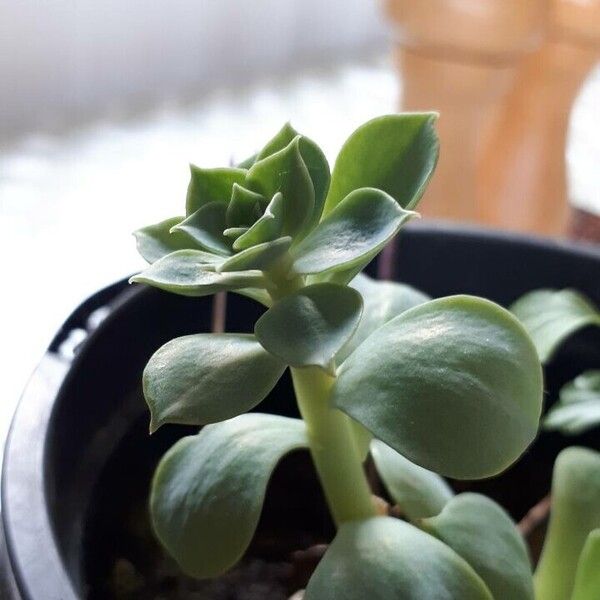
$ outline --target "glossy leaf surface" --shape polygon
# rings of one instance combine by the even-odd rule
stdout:
[[[600,325],[600,312],[583,296],[574,290],[566,289],[560,291],[546,289],[535,291],[525,295],[511,306],[511,310],[523,324],[528,331],[538,350],[540,360],[544,363],[548,361],[559,346],[570,336],[583,327],[590,325]]]
[[[262,214],[267,203],[264,197],[235,183],[232,189],[231,199],[227,207],[225,220],[227,228],[242,227],[246,227],[252,225]]]
[[[573,594],[570,600],[597,600],[600,593],[600,529],[596,529],[589,534],[579,559],[576,574]]]
[[[226,218],[227,205],[220,202],[213,202],[204,205],[198,210],[174,227],[173,232],[183,232],[189,236],[201,246],[207,250],[218,254],[227,255],[231,253],[231,243],[223,233],[226,228],[225,218]]]
[[[495,599],[534,600],[533,578],[528,551],[522,537],[515,524],[506,512],[492,500],[479,494],[463,493],[448,501],[440,514],[424,521],[422,526],[449,546],[467,562],[484,581]]]
[[[326,217],[316,227],[293,251],[295,271],[304,274],[317,273],[342,268],[346,270],[352,267],[361,268],[369,262],[398,231],[405,222],[417,214],[412,212],[403,210],[388,194],[372,188],[363,188],[351,193]]]
[[[186,215],[191,215],[204,205],[213,202],[217,202],[228,203],[231,197],[233,184],[236,183],[242,185],[245,179],[247,170],[238,168],[225,168],[203,169],[190,164],[191,176],[187,194],[186,205]]]
[[[544,427],[549,430],[558,430],[567,435],[576,435],[600,425],[600,370],[591,370],[582,374],[564,386],[560,391],[560,401],[552,407],[544,419]]]
[[[416,206],[423,193],[436,165],[439,149],[439,145],[434,126],[437,115],[433,113],[415,113],[409,114],[387,115],[373,119],[360,127],[350,136],[341,149],[334,166],[328,195],[325,203],[324,216],[330,213],[348,194],[357,189],[368,187],[377,188],[386,192],[396,200],[402,208],[411,209]]]
[[[393,599],[412,600],[434,599],[439,600],[493,600],[492,596],[482,581],[465,561],[447,546],[432,536],[402,521],[388,517],[377,517],[343,524],[310,580],[305,593],[304,600],[389,600]]]
[[[371,454],[378,472],[394,502],[398,504],[402,512],[412,521],[427,517],[438,515],[442,510],[449,500],[453,498],[454,493],[446,481],[438,475],[411,462],[403,456],[379,440],[372,440],[371,445]]]
[[[267,270],[285,254],[291,246],[292,238],[288,236],[268,242],[256,245],[235,254],[219,265],[218,271],[222,272],[252,270]]]
[[[344,360],[374,331],[385,323],[409,309],[429,301],[430,297],[410,286],[392,281],[379,281],[361,273],[352,280],[349,285],[358,291],[362,295],[364,308],[360,323],[351,340],[344,348],[338,357],[340,363]]]
[[[340,367],[332,396],[332,403],[368,428],[374,435],[415,463],[446,476],[466,479],[487,477],[498,473],[510,465],[526,448],[536,435],[542,405],[542,373],[535,349],[520,323],[507,311],[490,301],[468,296],[455,296],[431,301],[411,309],[390,321],[366,339]]]
[[[214,294],[220,291],[225,291],[251,287],[261,287],[265,283],[261,271],[251,271],[224,273],[218,273],[213,270],[207,270],[204,255],[206,253],[193,250],[180,250],[164,257],[153,264],[138,275],[131,277],[130,282],[147,284],[177,294],[196,297]]]
[[[305,228],[314,210],[314,189],[306,166],[302,158],[299,147],[299,138],[295,138],[290,144],[283,149],[255,163],[248,172],[247,179],[247,185],[257,192],[268,198],[273,197],[276,193],[281,192],[282,196],[283,228],[282,233],[293,237]]]
[[[153,480],[150,502],[152,521],[158,538],[187,574],[199,578],[214,577],[224,572],[240,559],[250,543],[259,519],[269,478],[278,461],[290,451],[307,446],[303,421],[273,415],[247,414],[225,422],[205,427],[198,435],[186,437],[175,444],[162,459]]]
[[[151,413],[150,431],[154,431],[164,423],[199,425],[222,421],[248,411],[265,398],[280,378],[285,368],[283,363],[264,350],[252,334],[197,334],[176,338],[161,347],[151,358],[144,371],[143,378],[144,394]]]
[[[349,287],[333,284],[323,283],[306,287],[282,299],[273,306],[256,322],[255,333],[261,344],[270,352],[293,367],[317,366],[328,369],[336,354],[350,338],[359,322],[362,310],[362,301],[359,293]]]
[[[552,484],[552,502],[550,518],[543,549],[536,571],[535,580],[537,597],[546,600],[569,600],[573,589],[578,561],[587,538],[591,531],[600,527],[600,452],[580,447],[571,447],[562,451],[557,457],[554,468]]]
[[[233,245],[233,249],[238,251],[246,249],[259,244],[271,241],[280,237],[284,228],[283,216],[284,218],[283,197],[279,191],[272,198],[264,213],[246,232],[236,239]]]

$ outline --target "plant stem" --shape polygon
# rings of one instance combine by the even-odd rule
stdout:
[[[291,370],[299,408],[308,430],[310,450],[332,515],[338,526],[347,521],[365,519],[376,515],[376,510],[371,498],[371,494],[356,445],[353,438],[348,417],[340,411],[329,406],[330,391],[335,379],[316,367],[295,368]]]

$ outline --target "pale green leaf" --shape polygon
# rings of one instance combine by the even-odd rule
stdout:
[[[562,451],[555,462],[552,485],[552,501],[550,519],[541,556],[535,574],[536,597],[545,600],[569,600],[573,591],[578,561],[587,538],[591,531],[600,527],[600,452],[580,447],[571,447]]]
[[[221,202],[227,204],[230,200],[234,183],[243,184],[247,173],[246,169],[236,168],[225,168],[203,169],[193,165],[190,165],[191,176],[187,192],[186,207],[186,215],[191,215],[204,205],[214,202]]]
[[[534,347],[520,323],[507,311],[490,301],[468,296],[454,296],[431,301],[406,311],[381,327],[364,341],[340,367],[332,398],[333,404],[364,425],[377,437],[415,463],[443,475],[461,479],[488,477],[501,472],[519,457],[536,436],[542,404],[542,370]]]
[[[351,337],[359,321],[362,310],[362,301],[359,293],[349,287],[333,284],[323,283],[305,287],[279,301],[260,317],[255,326],[255,334],[260,342],[267,350],[293,367],[318,366],[329,371],[335,355]]]
[[[225,420],[250,410],[265,398],[282,375],[285,365],[266,351],[251,334],[194,334],[173,339],[156,351],[146,366],[143,376],[144,395],[151,412],[150,430],[154,431],[164,423],[199,425]]]
[[[231,199],[227,207],[225,220],[227,228],[232,228],[249,227],[262,215],[267,204],[267,200],[262,196],[235,183],[233,185]]]
[[[173,227],[171,232],[183,232],[189,236],[208,251],[223,255],[227,255],[231,254],[231,242],[223,233],[226,228],[225,217],[227,205],[219,202],[213,202],[204,205],[198,210],[184,220]]]
[[[596,426],[600,425],[600,370],[590,370],[582,374],[564,386],[560,391],[560,401],[552,407],[545,417],[544,422],[545,429],[561,431],[564,435],[576,435]]]
[[[590,325],[600,326],[600,312],[584,296],[573,290],[567,289],[559,291],[547,289],[542,289],[527,294],[515,302],[510,309],[524,325],[537,348],[540,359],[543,363],[547,362],[562,343],[570,336],[583,327]]]
[[[144,283],[171,292],[187,296],[206,296],[222,291],[233,290],[250,287],[264,287],[265,281],[260,271],[253,271],[218,273],[214,271],[214,264],[206,263],[205,253],[197,250],[181,250],[172,253],[158,260],[138,275],[132,277],[129,282]]]
[[[492,596],[481,579],[465,561],[450,548],[432,536],[405,522],[388,517],[375,517],[370,519],[343,524],[310,580],[303,600],[493,600]]]
[[[353,336],[337,357],[341,363],[375,330],[393,318],[407,310],[430,300],[429,296],[408,285],[391,281],[381,281],[371,278],[364,274],[360,273],[352,281],[349,285],[360,292],[363,299],[363,314],[358,327]]]
[[[588,536],[578,562],[573,594],[570,600],[597,600],[600,596],[600,529],[594,529]]]
[[[378,472],[381,478],[394,502],[398,504],[401,510],[411,521],[439,514],[449,500],[453,497],[454,493],[446,481],[440,476],[411,462],[403,456],[379,440],[372,440],[371,445],[371,454]]]
[[[487,497],[472,493],[463,493],[449,500],[439,515],[426,519],[423,523],[424,528],[450,547],[468,563],[482,579],[495,599],[526,600],[534,600],[533,576],[527,548],[521,535],[512,519],[500,506]]]
[[[237,238],[233,244],[233,249],[237,251],[244,250],[256,245],[274,240],[281,236],[283,229],[283,218],[284,214],[282,193],[278,192],[273,197],[266,209],[264,213],[247,231]]]
[[[365,123],[350,136],[343,146],[336,160],[332,175],[331,182],[323,213],[325,217],[351,192],[358,188],[371,187],[383,190],[395,199],[402,208],[409,209],[414,208],[420,199],[434,170],[438,157],[439,145],[434,126],[437,117],[435,113],[409,113],[382,116]]]
[[[230,257],[218,266],[217,270],[221,272],[238,271],[253,269],[265,271],[272,267],[290,248],[292,241],[292,237],[286,236],[272,241],[253,246]]]
[[[293,237],[304,230],[311,218],[314,208],[314,190],[310,176],[299,149],[299,136],[283,149],[255,163],[248,172],[245,185],[268,198],[272,197],[278,192],[282,193],[283,235],[289,235]]]
[[[215,577],[225,572],[241,558],[253,537],[260,515],[268,482],[275,467],[284,455],[307,445],[304,423],[300,420],[265,414],[247,414],[225,422],[205,427],[198,435],[186,437],[175,444],[162,459],[153,478],[150,502],[152,522],[158,538],[187,574],[197,578]]]
[[[370,188],[364,188],[352,192],[293,249],[294,262],[293,267],[298,273],[307,274],[318,273],[334,269],[346,271],[353,267],[360,269],[372,259],[399,230],[406,221],[414,217],[416,213],[404,210],[388,195],[382,191]]]

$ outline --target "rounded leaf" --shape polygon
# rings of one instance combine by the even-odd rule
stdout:
[[[227,205],[221,202],[213,202],[204,205],[199,209],[183,221],[179,223],[172,228],[173,232],[183,232],[186,234],[207,250],[218,254],[227,255],[231,254],[231,243],[223,233],[226,228],[225,218],[227,209]]]
[[[223,168],[203,169],[194,165],[190,165],[191,176],[187,192],[186,207],[186,215],[191,215],[204,205],[213,202],[217,202],[228,203],[231,198],[233,183],[243,184],[247,173],[246,169],[238,168]]]
[[[245,232],[240,235],[233,243],[233,249],[237,251],[244,250],[259,244],[268,242],[278,238],[281,234],[283,230],[283,221],[284,211],[282,194],[278,192],[273,197],[262,216]]]
[[[314,573],[306,589],[304,600],[389,600],[393,599],[412,600],[493,600],[492,595],[478,576],[468,564],[450,548],[428,534],[405,522],[388,517],[377,517],[343,524]]]
[[[357,189],[367,187],[377,188],[386,192],[396,200],[401,207],[410,209],[416,206],[424,191],[436,165],[439,151],[439,143],[434,127],[437,117],[436,113],[408,113],[381,116],[362,125],[350,136],[343,146],[336,160],[331,179],[330,187],[323,213],[324,217],[330,213],[348,194]]]
[[[256,245],[231,256],[217,267],[218,272],[224,272],[249,270],[267,270],[275,264],[289,249],[292,241],[292,237],[286,236],[272,241]]]
[[[589,534],[579,559],[577,569],[573,594],[570,600],[597,600],[600,589],[600,529],[596,529]]]
[[[263,287],[265,282],[260,271],[250,271],[223,273],[215,272],[215,265],[206,262],[205,252],[194,250],[180,250],[163,257],[139,274],[130,278],[130,282],[147,284],[160,289],[181,295],[197,297],[214,294],[220,291],[235,290],[250,287]]]
[[[434,516],[440,513],[449,500],[453,499],[454,493],[446,481],[438,475],[411,462],[400,454],[379,440],[372,440],[371,445],[371,452],[376,468],[390,495],[399,506],[401,510],[412,522],[422,518]]]
[[[460,479],[481,478],[497,474],[510,465],[533,440],[537,432],[542,403],[542,370],[534,347],[520,323],[507,311],[490,301],[468,296],[454,296],[431,301],[411,309],[385,324],[368,337],[341,366],[332,395],[333,404],[367,427],[375,436],[420,466],[444,475]]]
[[[566,289],[561,291],[542,289],[526,294],[511,306],[511,310],[523,324],[531,337],[538,351],[540,359],[543,363],[548,361],[559,346],[570,336],[583,327],[590,325],[600,326],[600,311],[587,300],[584,296],[573,290]]]
[[[466,561],[484,581],[495,599],[534,600],[533,576],[527,548],[522,537],[515,524],[506,512],[497,504],[487,497],[472,493],[463,493],[449,500],[439,515],[426,519],[423,523],[423,527],[450,547]]]
[[[336,354],[351,337],[359,322],[362,310],[362,301],[359,293],[349,287],[328,283],[322,283],[303,288],[279,301],[260,317],[255,326],[255,336],[267,350],[293,367],[318,366],[329,371]]]
[[[417,214],[403,209],[387,193],[371,188],[364,188],[352,192],[299,243],[293,251],[294,260],[293,267],[298,273],[307,274],[318,273],[335,269],[347,270],[352,267],[360,269],[372,259],[398,231],[405,222]]]
[[[164,423],[198,425],[222,421],[250,410],[266,397],[282,375],[285,365],[266,351],[251,334],[197,334],[176,338],[161,347],[151,358],[144,370],[143,379],[144,394],[151,413],[150,431],[154,431]]]
[[[183,438],[168,451],[160,462],[153,480],[150,501],[152,522],[158,538],[187,574],[197,578],[206,578],[220,575],[231,567],[240,559],[250,543],[259,519],[269,478],[278,462],[285,454],[307,445],[304,423],[300,420],[265,414],[247,414],[225,422],[205,427],[199,434]]]

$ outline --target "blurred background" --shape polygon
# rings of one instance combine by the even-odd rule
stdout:
[[[0,436],[4,431],[23,385],[52,336],[72,308],[93,291],[143,267],[131,236],[133,229],[181,212],[188,180],[188,162],[210,168],[243,159],[262,145],[286,120],[321,144],[331,161],[352,129],[371,117],[398,110],[438,110],[441,153],[439,168],[421,206],[424,216],[528,233],[600,242],[600,0],[201,0],[23,0],[0,3],[0,248],[2,283],[0,320],[3,399],[0,405]]]

